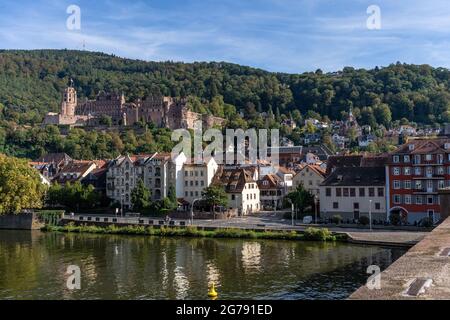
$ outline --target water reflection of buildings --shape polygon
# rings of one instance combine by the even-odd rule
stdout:
[[[260,271],[261,269],[261,244],[257,242],[244,242],[242,246],[241,252],[242,258],[241,256],[242,266],[244,270],[245,271]]]
[[[214,282],[217,285],[219,285],[220,281],[220,271],[212,261],[209,261],[206,266],[206,276],[208,285],[209,285]]]

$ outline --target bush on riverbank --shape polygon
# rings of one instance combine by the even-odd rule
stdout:
[[[319,241],[335,241],[337,237],[333,235],[328,229],[322,228],[309,228],[307,229],[306,229],[303,235],[304,236],[304,240]]]
[[[93,225],[76,225],[72,222],[64,226],[56,226],[48,225],[43,228],[43,231],[48,231],[80,233],[115,234],[140,235],[163,236],[167,237],[174,236],[199,237],[222,238],[268,239],[296,240],[317,241],[334,241],[338,238],[327,229],[309,228],[303,233],[298,233],[295,231],[286,232],[278,231],[256,231],[236,229],[218,229],[210,231],[200,230],[195,227],[189,226],[185,228],[167,227],[156,228],[148,226],[125,226],[121,227],[114,225],[110,225],[106,227],[102,227]]]

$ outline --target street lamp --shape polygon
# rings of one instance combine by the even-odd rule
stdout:
[[[316,193],[314,196],[315,212],[315,222],[317,225],[317,209],[318,197]]]
[[[372,209],[372,201],[370,198],[369,203],[369,226],[371,232],[372,230],[372,211],[371,213]]]
[[[122,193],[121,196],[121,217],[123,217],[123,210],[124,204],[123,206],[124,197],[124,193]]]
[[[294,205],[293,201],[289,198],[286,198],[289,202],[291,205],[291,221],[293,227],[294,225]]]
[[[292,222],[292,226],[294,226],[294,205],[295,204],[291,203],[291,212]]]

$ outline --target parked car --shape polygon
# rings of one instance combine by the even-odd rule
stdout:
[[[312,216],[305,216],[303,219],[303,224],[311,224],[313,220]]]

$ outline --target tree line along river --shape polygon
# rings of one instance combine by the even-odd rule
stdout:
[[[14,231],[0,230],[0,299],[207,299],[208,284],[214,282],[220,299],[345,299],[368,280],[367,266],[378,265],[383,270],[403,254],[406,250],[373,246],[364,246],[341,243],[303,242],[295,241],[192,238],[171,238],[140,236],[78,234],[32,231]],[[71,290],[67,288],[67,268],[72,265],[79,266],[81,273],[81,290]]]

